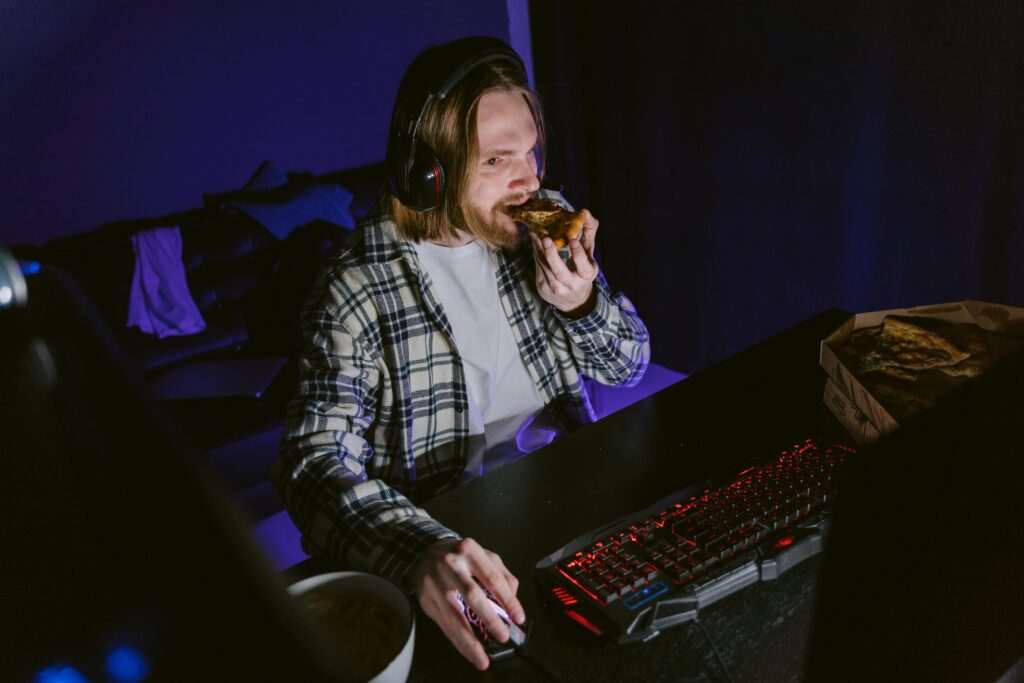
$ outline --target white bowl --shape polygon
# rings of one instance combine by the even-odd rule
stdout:
[[[404,643],[384,669],[370,679],[368,683],[405,683],[411,667],[415,635],[415,618],[409,599],[397,586],[382,577],[362,572],[333,572],[318,575],[302,580],[288,587],[289,594],[297,597],[315,590],[320,594],[335,595],[364,600],[369,597],[379,599],[393,615],[397,617],[405,634]]]

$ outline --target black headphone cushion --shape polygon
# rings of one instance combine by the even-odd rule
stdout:
[[[388,172],[392,193],[406,206],[415,210],[428,210],[438,207],[441,203],[445,187],[444,167],[431,148],[422,139],[405,140],[406,135],[393,135],[394,147],[388,159]],[[414,158],[409,159],[410,150]]]

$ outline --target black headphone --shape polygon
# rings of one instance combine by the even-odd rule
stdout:
[[[512,64],[523,76],[526,82],[525,67],[520,57],[504,41],[491,37],[474,37],[462,39],[428,51],[419,57],[408,70],[400,88],[392,120],[387,157],[387,168],[391,192],[408,208],[423,211],[432,210],[441,205],[445,190],[445,168],[435,153],[418,135],[419,126],[429,104],[433,101],[442,101],[460,81],[477,66],[488,62],[503,61]],[[411,118],[413,111],[417,114],[415,119]]]

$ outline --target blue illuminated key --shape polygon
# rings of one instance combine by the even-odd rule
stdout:
[[[642,589],[637,590],[634,594],[624,600],[623,604],[630,609],[633,610],[645,604],[656,597],[668,591],[668,587],[664,582],[658,581]]]

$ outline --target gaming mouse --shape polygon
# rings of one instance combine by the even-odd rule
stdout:
[[[516,648],[526,644],[527,635],[525,631],[513,622],[506,610],[497,602],[493,594],[477,580],[478,585],[483,589],[491,608],[505,623],[509,630],[510,636],[509,640],[503,643],[492,637],[484,622],[466,603],[460,593],[458,598],[463,611],[474,633],[483,646],[489,658],[493,661],[506,658],[514,654]]]

